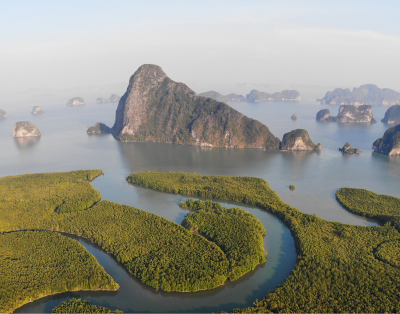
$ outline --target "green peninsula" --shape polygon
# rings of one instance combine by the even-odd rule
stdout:
[[[76,241],[54,232],[44,231],[19,231],[8,233],[0,233],[0,312],[10,312],[25,304],[47,295],[69,291],[84,290],[117,290],[119,286],[105,271],[93,256],[87,252],[85,248]]]
[[[233,310],[236,312],[250,312],[265,313],[272,312],[293,313],[368,312],[400,312],[400,269],[393,266],[393,256],[385,257],[389,262],[382,260],[381,256],[387,255],[387,250],[382,244],[400,239],[400,232],[390,223],[383,226],[369,227],[348,225],[324,220],[314,215],[305,214],[283,202],[263,179],[248,177],[230,177],[184,173],[173,173],[148,172],[129,175],[127,181],[162,191],[242,202],[257,206],[274,214],[282,219],[290,229],[294,238],[298,255],[295,267],[286,281],[259,301],[254,301],[254,307]]]
[[[266,231],[261,222],[252,214],[239,208],[232,208],[228,209],[215,202],[188,199],[184,202],[180,203],[181,207],[197,210],[187,215],[181,224],[192,232],[200,234],[209,240],[217,244],[226,255],[229,262],[229,279],[233,281],[248,272],[252,270],[259,264],[266,262],[263,240]]]

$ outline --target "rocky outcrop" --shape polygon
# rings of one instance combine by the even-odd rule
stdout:
[[[67,103],[67,106],[80,106],[85,104],[84,99],[80,97],[76,97],[69,99]]]
[[[316,120],[319,121],[332,122],[336,121],[336,118],[330,115],[330,110],[328,109],[321,109],[316,115]]]
[[[339,148],[339,151],[343,153],[350,154],[361,154],[361,150],[360,149],[351,147],[351,146],[347,141],[346,144],[341,148]]]
[[[141,66],[130,78],[129,85],[126,92],[121,99],[117,107],[115,123],[112,129],[115,137],[122,141],[142,141],[163,142],[192,145],[215,147],[261,148],[275,149],[279,148],[279,139],[274,136],[265,125],[256,120],[249,118],[222,102],[216,101],[210,98],[200,97],[185,84],[176,82],[170,79],[159,66],[147,64]]]
[[[377,139],[373,144],[373,145],[372,149],[376,152],[392,156],[400,155],[400,125],[397,125],[397,126],[390,128],[386,130],[382,138]]]
[[[96,99],[96,103],[100,104],[112,102],[117,102],[119,101],[121,97],[115,94],[113,94],[109,97],[111,98],[105,98],[99,97]]]
[[[280,147],[281,150],[289,151],[302,151],[321,150],[321,145],[319,142],[316,146],[311,140],[307,131],[303,129],[297,129],[284,134]]]
[[[299,92],[295,90],[285,90],[281,92],[276,92],[272,94],[267,93],[263,92],[259,92],[258,90],[253,90],[248,94],[246,96],[246,101],[251,102],[258,102],[270,100],[285,101],[300,101],[301,99]]]
[[[34,106],[32,110],[31,114],[35,115],[44,113],[44,112],[41,108],[40,106]]]
[[[111,133],[111,129],[106,125],[102,123],[98,122],[93,126],[88,126],[87,133],[88,135],[94,134]]]
[[[297,118],[298,118],[296,113],[294,113],[291,117],[292,120],[297,120]]]
[[[230,100],[228,101],[237,102],[242,102],[246,101],[246,100],[244,96],[232,93],[225,96]]]
[[[198,94],[198,96],[209,98],[216,100],[216,101],[223,102],[228,104],[229,100],[229,98],[228,97],[221,94],[215,91],[210,91],[206,92]]]
[[[361,85],[359,88],[353,88],[353,91],[347,88],[347,89],[338,88],[332,91],[327,92],[324,98],[318,100],[321,104],[340,105],[361,105],[363,104],[368,105],[391,106],[396,104],[400,102],[400,93],[390,89],[385,88],[383,89],[378,88],[376,85],[370,84]]]
[[[16,137],[23,137],[40,136],[41,134],[39,130],[35,125],[28,121],[20,121],[15,124],[13,130],[13,136]]]
[[[381,121],[385,123],[392,124],[400,124],[400,106],[398,103],[397,105],[391,106],[386,112],[384,117]]]
[[[377,121],[373,118],[372,107],[373,106],[365,105],[364,105],[357,107],[353,105],[341,105],[339,109],[339,112],[337,118],[336,116],[336,121],[341,122],[354,122],[361,123],[370,122],[374,123]]]
[[[7,114],[6,111],[5,111],[1,109],[0,110],[0,120],[3,119],[7,118]]]

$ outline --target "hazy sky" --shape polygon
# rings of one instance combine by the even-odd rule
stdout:
[[[43,87],[54,89],[77,86],[100,85],[127,82],[129,78],[142,63],[159,64],[172,79],[186,83],[197,92],[213,89],[227,92],[239,83],[253,83],[291,85],[357,86],[367,83],[374,83],[381,87],[388,87],[400,91],[400,17],[400,1],[277,1],[195,1],[191,0],[181,1],[164,0],[160,1],[86,1],[82,0],[54,1],[4,1],[0,1],[0,93]]]

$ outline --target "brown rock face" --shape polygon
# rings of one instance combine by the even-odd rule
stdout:
[[[20,121],[15,124],[13,130],[13,136],[16,137],[26,137],[37,136],[41,136],[41,134],[39,130],[35,125],[28,121]]]
[[[297,129],[290,132],[284,134],[280,147],[281,150],[288,151],[301,151],[314,150],[318,151],[321,150],[321,144],[319,143],[316,145],[313,143],[307,131],[303,129]]]
[[[357,107],[353,105],[341,105],[339,109],[339,112],[337,118],[336,116],[336,121],[341,122],[354,122],[361,123],[370,122],[374,123],[377,121],[373,118],[372,107],[373,106],[368,105],[364,105]]]
[[[213,147],[232,147],[265,148],[278,149],[280,140],[273,135],[266,126],[255,120],[248,118],[226,104],[209,98],[200,97],[185,84],[176,82],[170,79],[159,66],[146,64],[141,66],[130,79],[128,89],[119,102],[116,114],[116,119],[112,131],[120,141],[143,141],[164,142]]]

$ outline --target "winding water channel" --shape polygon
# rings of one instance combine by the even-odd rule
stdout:
[[[164,193],[128,184],[125,179],[131,172],[152,171],[183,171],[207,174],[252,176],[264,178],[285,202],[307,213],[316,214],[324,219],[346,223],[369,226],[377,223],[345,211],[335,200],[334,194],[337,189],[344,186],[363,188],[399,197],[400,159],[371,153],[372,141],[381,136],[386,128],[381,122],[373,125],[354,126],[335,124],[319,124],[315,122],[315,114],[322,106],[304,103],[283,104],[276,101],[265,104],[233,104],[237,109],[269,126],[272,132],[280,137],[286,132],[296,128],[306,128],[314,142],[321,142],[323,146],[321,153],[293,153],[244,149],[215,149],[156,143],[119,143],[110,136],[89,136],[85,134],[87,126],[97,121],[112,125],[116,106],[88,104],[81,108],[71,108],[61,105],[45,108],[46,113],[38,117],[29,115],[30,109],[26,112],[21,109],[8,111],[9,119],[0,121],[0,156],[3,166],[0,170],[0,176],[39,172],[67,171],[81,169],[103,169],[105,174],[94,181],[93,186],[101,192],[103,199],[136,207],[164,217],[179,224],[188,211],[177,206],[186,196]],[[118,292],[75,292],[49,296],[21,307],[15,312],[48,312],[59,303],[72,297],[82,297],[90,300],[95,304],[119,309],[125,312],[206,312],[229,311],[237,307],[251,306],[256,299],[260,299],[285,280],[294,266],[296,258],[294,242],[289,230],[279,219],[255,207],[229,202],[223,206],[238,206],[251,212],[261,220],[267,232],[264,242],[267,252],[267,262],[238,280],[213,290],[190,293],[162,292],[144,285],[130,275],[110,256],[95,245],[79,237],[70,236],[86,247],[121,287]],[[38,141],[26,143],[14,141],[10,134],[14,123],[21,120],[30,120],[38,126],[43,136]],[[347,141],[364,151],[360,156],[343,156],[336,150]],[[384,112],[382,108],[373,109],[379,121]],[[294,111],[300,118],[296,122],[289,119]],[[289,191],[288,184],[294,184],[297,190]]]

